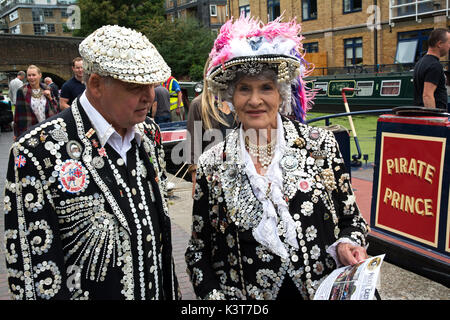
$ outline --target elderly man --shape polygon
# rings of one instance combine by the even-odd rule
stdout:
[[[10,289],[14,299],[180,299],[172,255],[170,223],[165,195],[166,174],[159,129],[153,121],[145,116],[154,98],[154,84],[169,78],[170,69],[152,44],[141,34],[126,28],[115,26],[104,26],[87,37],[80,45],[79,50],[84,60],[86,90],[70,108],[36,126],[18,138],[12,146],[5,190],[5,212],[6,256]]]
[[[17,74],[16,78],[13,79],[9,84],[9,97],[12,104],[15,105],[16,103],[16,98],[17,90],[23,86],[23,82],[26,76],[26,73],[23,71],[19,71]]]

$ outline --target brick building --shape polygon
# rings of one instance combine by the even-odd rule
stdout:
[[[234,18],[244,14],[259,17],[262,21],[266,22],[274,19],[284,12],[285,20],[297,16],[297,21],[302,23],[305,51],[315,54],[307,56],[319,67],[340,67],[356,65],[382,65],[398,63],[414,63],[427,49],[427,39],[430,32],[435,28],[447,28],[449,24],[448,16],[449,12],[449,2],[445,0],[351,0],[228,0],[229,11]]]
[[[68,19],[74,11],[68,10],[69,6],[77,3],[77,0],[0,0],[0,33],[5,33],[29,35],[64,36],[71,36],[72,32],[67,25]]]
[[[206,27],[216,31],[229,19],[227,0],[165,0],[165,7],[166,17],[169,19],[181,18],[192,17],[198,19]]]

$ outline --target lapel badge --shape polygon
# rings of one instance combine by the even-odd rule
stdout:
[[[41,131],[40,137],[40,141],[43,142],[45,142],[48,136],[49,135],[44,134],[44,131]]]
[[[306,145],[306,143],[304,139],[300,137],[296,139],[295,139],[294,143],[297,147],[302,148],[304,148]]]
[[[103,147],[102,147],[98,149],[98,152],[101,157],[105,157],[107,156],[106,149]]]
[[[94,148],[98,148],[99,144],[97,140],[95,139],[93,139],[92,142],[92,144]]]
[[[68,154],[72,159],[76,159],[76,160],[80,159],[82,151],[82,147],[80,143],[74,140],[70,140],[66,145],[66,149]]]
[[[91,137],[95,132],[95,131],[92,127],[89,131],[88,129],[88,132],[85,134],[87,138],[91,138]]]
[[[87,172],[81,162],[71,159],[67,159],[61,166],[59,174],[59,180],[63,191],[71,193],[77,193],[85,190],[89,182]]]
[[[33,147],[33,148],[36,147],[37,143],[38,145],[38,140],[35,138],[30,138],[28,141],[28,146]]]
[[[68,136],[66,132],[61,128],[56,128],[49,132],[51,136],[55,141],[62,142],[67,142],[68,140]]]
[[[299,183],[299,188],[302,192],[306,193],[311,191],[311,183],[306,179],[301,179]]]
[[[315,128],[310,129],[309,138],[313,140],[317,140],[319,138],[320,134],[319,130]]]
[[[281,167],[287,171],[294,171],[298,166],[299,162],[295,157],[291,155],[286,155],[288,156],[283,157],[280,162]]]
[[[49,158],[45,158],[44,160],[45,168],[50,168],[52,165],[51,160]]]
[[[24,167],[26,163],[26,159],[25,156],[21,155],[18,155],[15,160],[15,166],[19,168],[20,168]]]
[[[103,156],[97,156],[93,158],[92,162],[93,166],[97,169],[99,169],[103,168],[105,163],[102,157]]]

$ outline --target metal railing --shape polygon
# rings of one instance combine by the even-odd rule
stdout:
[[[421,17],[428,15],[444,15],[449,16],[449,9],[450,0],[390,0],[389,5],[389,24],[393,25],[396,20],[403,19],[414,18],[417,22],[421,22]]]

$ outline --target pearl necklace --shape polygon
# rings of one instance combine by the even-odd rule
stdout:
[[[247,135],[245,138],[245,146],[248,151],[250,155],[258,159],[261,165],[264,169],[267,169],[271,162],[274,154],[275,153],[275,149],[274,147],[276,143],[276,139],[272,139],[272,140],[269,144],[261,145],[254,144],[249,141],[249,137]]]

